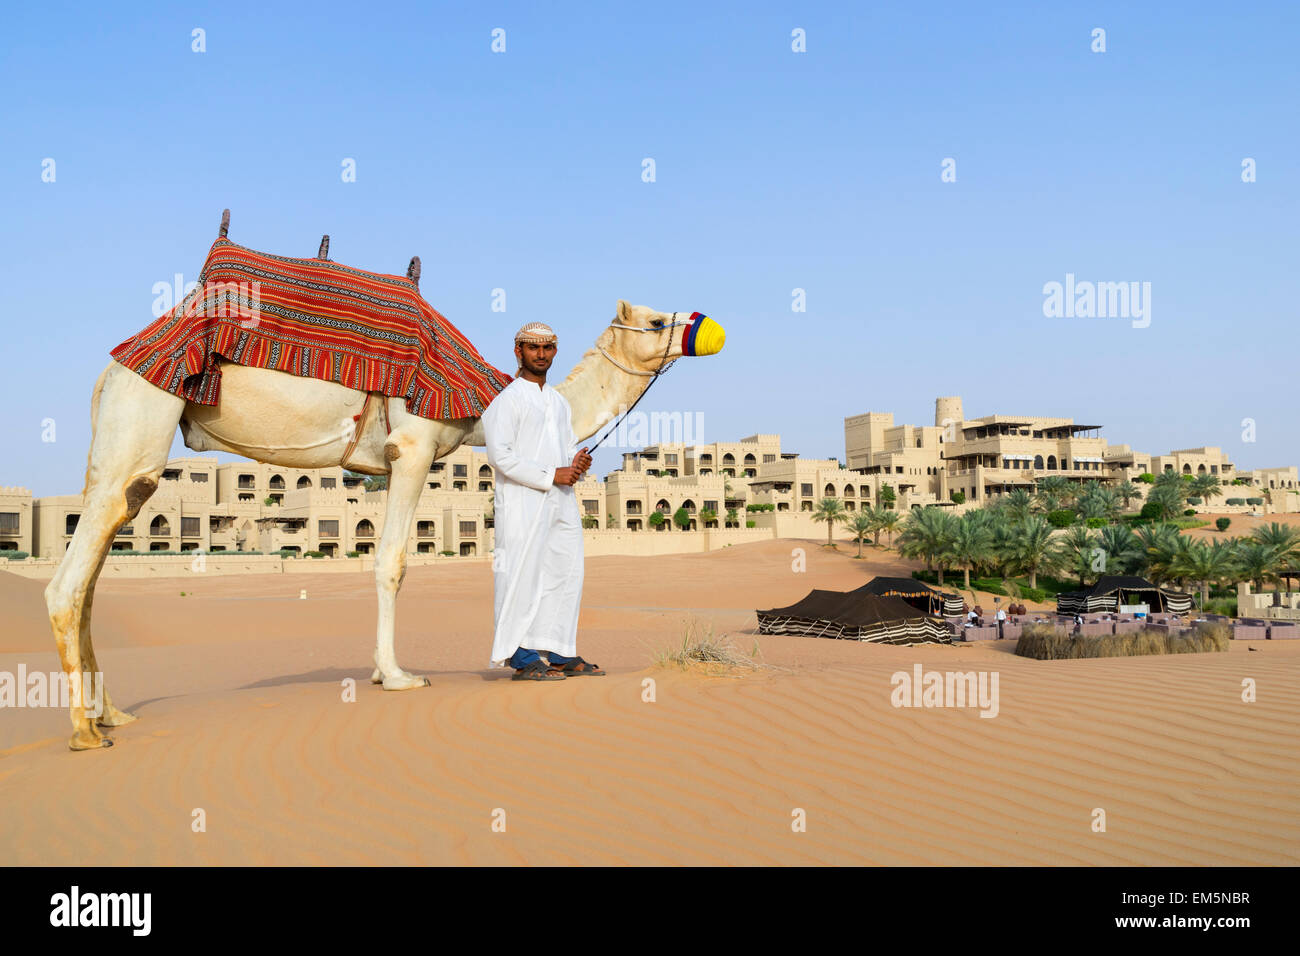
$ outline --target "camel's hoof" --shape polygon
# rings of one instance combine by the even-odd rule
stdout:
[[[69,741],[69,748],[74,751],[79,751],[106,748],[113,746],[113,740],[109,737],[91,734],[74,734]]]
[[[430,681],[426,678],[402,672],[392,677],[383,678],[382,684],[384,689],[389,691],[413,689],[430,685]]]
[[[137,716],[128,712],[122,711],[116,708],[112,708],[109,712],[100,718],[97,722],[100,727],[116,727],[123,726],[137,720]]]
[[[372,673],[370,680],[372,684],[382,684],[384,680],[381,670],[379,668],[375,668]]]

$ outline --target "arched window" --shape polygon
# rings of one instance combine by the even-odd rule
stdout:
[[[371,521],[367,519],[362,519],[356,526],[355,536],[359,538],[369,538],[374,536],[375,530]]]
[[[1053,455],[1048,455],[1046,467],[1049,470],[1057,470],[1057,458]]]
[[[299,489],[308,488],[312,487],[312,482],[310,478],[304,475],[299,478],[295,486]]]
[[[150,523],[150,535],[157,537],[165,537],[170,536],[170,527],[168,522],[163,515],[156,515]]]
[[[1037,455],[1034,459],[1034,468],[1038,469],[1042,469],[1044,466],[1044,460],[1041,455]]]

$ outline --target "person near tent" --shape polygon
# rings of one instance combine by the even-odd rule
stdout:
[[[568,401],[545,381],[557,350],[557,336],[549,326],[536,322],[525,324],[515,336],[515,352],[519,367],[516,378],[492,400],[482,417],[488,462],[494,470],[494,637],[490,664],[515,668],[514,680],[550,681],[585,675],[600,676],[606,672],[577,655],[576,638],[584,573],[583,531],[574,487],[593,462],[587,448],[578,448]]]

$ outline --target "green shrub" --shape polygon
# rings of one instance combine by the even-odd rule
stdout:
[[[1216,527],[1220,532],[1224,532],[1227,530],[1231,523],[1230,519],[1226,517],[1220,517],[1215,522]]]
[[[449,550],[445,550],[439,553],[444,556],[456,556],[456,552]]]
[[[1151,473],[1144,473],[1137,476],[1136,481],[1139,482],[1149,484],[1154,484],[1155,476]]]
[[[964,503],[966,499],[964,492],[959,490],[953,490],[950,495],[950,500],[954,503],[959,505]]]
[[[1264,504],[1264,499],[1259,497],[1252,497],[1244,499],[1247,505],[1258,506]]]
[[[1240,506],[1245,504],[1245,500],[1241,498],[1226,498],[1226,504],[1234,506]]]
[[[1085,520],[1085,523],[1088,528],[1098,528],[1105,527],[1108,523],[1106,519],[1101,517],[1090,517]]]
[[[1238,604],[1236,596],[1229,597],[1211,598],[1205,605],[1203,609],[1206,613],[1220,614],[1229,617],[1238,617]]]
[[[321,558],[325,557],[324,552],[315,550],[304,552],[304,556],[310,558]]]
[[[0,551],[0,555],[10,560],[20,560],[29,557],[29,552],[16,550],[10,551]]]
[[[1188,508],[1183,513],[1184,517],[1194,516],[1196,513],[1195,509]]]
[[[1186,500],[1189,505],[1200,505],[1202,502],[1202,498],[1194,496],[1189,496]]]
[[[360,556],[360,552],[356,551],[348,551],[345,555],[349,558],[355,558]]]
[[[1047,515],[1047,519],[1054,528],[1065,528],[1075,523],[1077,516],[1076,512],[1070,509],[1059,509],[1051,512]]]
[[[1161,516],[1161,509],[1159,504],[1155,502],[1146,502],[1140,510],[1139,517],[1142,520],[1158,520]]]
[[[755,528],[757,523],[753,520],[747,520],[745,524],[746,528]]]

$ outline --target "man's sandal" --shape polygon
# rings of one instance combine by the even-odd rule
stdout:
[[[572,660],[559,668],[567,676],[603,676],[607,673],[598,666],[586,661],[580,657],[576,657]]]
[[[565,674],[560,670],[551,666],[545,661],[540,658],[531,662],[515,672],[511,679],[515,681],[553,681],[566,679]]]

